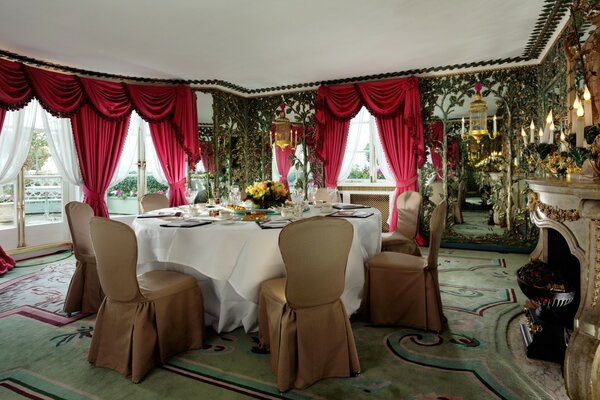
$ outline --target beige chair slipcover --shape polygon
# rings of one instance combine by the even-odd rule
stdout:
[[[397,199],[396,205],[398,213],[396,231],[390,232],[382,233],[382,251],[387,251],[396,252],[421,256],[419,248],[416,242],[416,238],[419,222],[422,199],[420,193],[413,191],[404,191]]]
[[[318,188],[315,195],[315,200],[318,201],[324,201],[329,203],[333,201],[332,200],[329,195],[328,189],[326,188]],[[341,195],[338,190],[338,192],[336,192],[336,197],[334,201],[332,202],[341,202]]]
[[[92,238],[96,254],[99,277],[106,295],[98,313],[87,361],[101,367],[111,368],[126,376],[131,376],[133,383],[138,383],[155,364],[162,363],[169,357],[177,353],[202,346],[204,324],[202,296],[196,281],[193,277],[177,272],[153,270],[136,277],[137,249],[137,241],[133,230],[126,224],[95,216],[90,222]]]
[[[140,201],[141,212],[144,213],[159,209],[168,208],[169,206],[169,201],[167,197],[163,194],[157,193],[151,193],[143,196]]]
[[[360,373],[360,366],[350,323],[340,296],[344,289],[346,263],[353,237],[353,226],[346,220],[317,216],[292,223],[283,229],[279,238],[279,245],[287,273],[287,278],[269,280],[262,282],[259,297],[259,334],[262,346],[270,349],[272,357],[272,369],[277,378],[278,389],[283,392],[292,388],[303,389],[317,381],[329,377],[346,377]]]
[[[429,253],[427,258],[392,252],[383,252],[369,259],[367,267],[366,292],[371,323],[378,325],[398,325],[439,332],[443,329],[443,316],[442,305],[439,288],[437,264],[441,238],[445,225],[447,203],[445,199],[435,207],[431,217]]]
[[[466,182],[467,181],[463,180],[459,183],[458,190],[457,200],[454,206],[454,222],[457,224],[461,224],[464,222],[462,212],[462,206],[465,202]]]
[[[436,205],[440,203],[444,199],[443,188],[443,182],[441,181],[434,181],[429,185],[431,190],[431,193],[429,199],[432,203]]]
[[[104,296],[98,276],[96,264],[96,259],[90,234],[89,220],[94,216],[92,208],[87,204],[80,202],[73,201],[65,204],[65,212],[73,244],[74,253],[76,260],[76,267],[67,292],[63,309],[68,314],[79,311],[83,313],[97,313]]]

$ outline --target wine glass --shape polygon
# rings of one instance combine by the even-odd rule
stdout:
[[[232,205],[237,206],[241,201],[241,195],[240,190],[238,185],[231,185],[230,190],[229,197],[229,201]]]
[[[191,208],[194,205],[196,196],[197,196],[198,192],[199,191],[189,188],[187,188],[185,192],[186,201]]]
[[[314,182],[309,182],[307,189],[307,193],[308,199],[312,205],[316,203],[316,199],[317,187]]]
[[[300,218],[302,215],[302,203],[304,199],[304,190],[301,188],[294,188],[291,193],[291,198],[294,205],[294,213],[296,218]]]
[[[332,204],[337,202],[337,194],[338,192],[336,188],[328,188],[327,190],[329,201]]]

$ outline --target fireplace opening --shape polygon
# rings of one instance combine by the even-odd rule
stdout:
[[[527,320],[527,324],[521,324],[521,331],[527,352],[527,356],[531,358],[562,363],[573,328],[574,317],[579,306],[580,296],[580,264],[578,259],[572,255],[564,237],[556,230],[548,229],[546,246],[547,252],[547,263],[540,260],[532,260],[517,270],[517,280],[520,288],[528,299],[525,304],[525,313]]]

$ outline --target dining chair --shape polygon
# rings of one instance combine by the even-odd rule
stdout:
[[[431,192],[429,197],[429,201],[436,205],[440,203],[440,202],[444,200],[443,187],[443,183],[440,179],[440,181],[435,181],[429,184],[429,185]]]
[[[389,251],[415,255],[416,256],[421,256],[420,249],[416,242],[416,237],[418,229],[422,199],[420,193],[413,191],[406,191],[398,196],[396,204],[398,214],[397,219],[397,223],[395,231],[382,233],[382,251]]]
[[[427,258],[392,252],[381,252],[370,259],[367,264],[366,293],[370,321],[375,325],[397,325],[438,332],[442,332],[444,319],[439,287],[437,266],[442,234],[445,228],[447,201],[445,200],[437,205],[432,213],[430,224],[430,235],[429,252]]]
[[[464,223],[462,211],[462,207],[465,201],[466,183],[467,181],[463,180],[459,183],[458,188],[457,200],[454,204],[454,220],[455,224],[460,224]]]
[[[288,278],[266,280],[261,285],[259,299],[259,335],[262,347],[270,349],[272,370],[276,377],[278,389],[283,392],[292,388],[303,389],[324,378],[353,376],[360,372],[360,366],[350,322],[340,297],[344,289],[346,265],[353,237],[353,226],[347,220],[316,216],[291,223],[282,229],[279,238],[279,245]]]
[[[140,201],[141,212],[144,213],[159,209],[168,208],[169,206],[169,200],[166,195],[158,193],[151,193],[143,195]]]
[[[95,254],[90,233],[89,221],[94,216],[92,208],[88,204],[75,201],[65,204],[65,212],[71,236],[76,263],[75,271],[71,279],[64,303],[63,310],[70,316],[73,312],[92,313],[97,312],[104,298],[104,294],[98,277]]]
[[[147,267],[153,269],[136,277],[137,259],[137,240],[134,232],[127,224],[95,216],[90,223],[92,240],[96,253],[98,274],[106,295],[99,310],[87,360],[96,366],[110,368],[130,377],[137,384],[156,363],[162,363],[171,356],[184,351],[201,347],[203,342],[204,315],[202,294],[196,280],[192,277],[178,272],[168,271],[163,269],[180,269],[184,266],[165,262],[154,262],[149,265],[139,265],[143,270]]]
[[[330,194],[330,192],[328,188],[319,188],[316,190],[315,197],[315,201],[323,201],[331,203],[340,202],[341,202],[341,194],[336,189],[335,195],[335,199],[332,201]]]

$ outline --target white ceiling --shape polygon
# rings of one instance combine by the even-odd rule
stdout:
[[[101,0],[3,0],[0,6],[0,50],[42,61],[78,69],[132,77],[193,80],[221,80],[248,90],[282,88],[297,85],[407,71],[436,67],[487,61],[522,56],[546,1],[542,0],[376,0],[305,0],[299,1],[253,0]],[[536,64],[539,57],[516,64]],[[565,15],[554,32],[558,33],[566,21]]]

